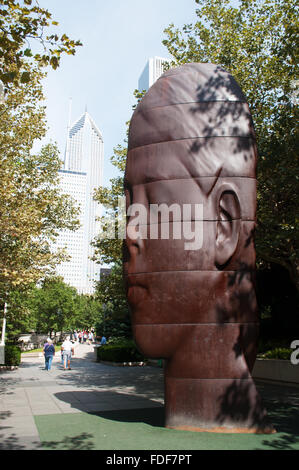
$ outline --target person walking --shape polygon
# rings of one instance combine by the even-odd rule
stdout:
[[[45,370],[49,371],[50,370],[51,370],[52,361],[55,354],[55,348],[51,339],[49,338],[48,337],[47,342],[44,346],[45,367]]]
[[[71,367],[70,368],[72,353],[74,356],[74,347],[71,341],[70,340],[70,336],[67,336],[65,341],[62,343],[61,348],[63,360],[63,367],[65,371],[68,368],[70,371]]]
[[[91,345],[94,339],[92,331],[91,330],[88,334],[88,341],[89,345]]]
[[[81,330],[78,335],[79,342],[81,345],[82,341],[82,339],[83,335]]]
[[[84,330],[83,337],[83,342],[86,343],[88,336],[87,332],[88,331]]]

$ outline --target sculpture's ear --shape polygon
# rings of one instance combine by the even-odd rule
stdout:
[[[235,252],[238,244],[241,223],[240,218],[241,214],[239,201],[235,191],[225,190],[221,194],[218,204],[217,212],[218,212],[217,230],[216,235],[216,241],[215,264],[219,267],[223,267],[231,258]]]

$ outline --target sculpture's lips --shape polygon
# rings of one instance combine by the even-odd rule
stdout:
[[[127,277],[127,298],[130,305],[135,306],[142,302],[146,300],[148,296],[148,292],[147,287],[139,283],[137,279]]]

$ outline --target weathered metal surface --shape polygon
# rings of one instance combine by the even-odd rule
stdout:
[[[209,323],[218,324],[240,322],[252,323],[258,321],[256,298],[252,289],[252,273],[232,271],[225,272],[193,271],[171,271],[167,272],[145,273],[127,275],[128,300],[131,307],[133,325],[164,324],[168,326],[173,324],[177,325],[186,324]],[[154,351],[150,354],[156,355]]]
[[[165,390],[166,426],[184,429],[230,432],[268,432],[272,429],[266,423],[266,414],[250,374],[255,360],[258,329],[258,317],[254,283],[255,258],[254,237],[256,210],[256,163],[257,155],[254,131],[248,106],[240,88],[231,75],[214,64],[188,64],[165,73],[150,89],[134,112],[130,127],[125,182],[127,208],[137,203],[144,208],[145,219],[136,225],[136,213],[128,217],[126,241],[124,247],[124,272],[135,340],[139,348],[147,357],[165,358]],[[186,237],[173,239],[174,225],[187,222],[193,234],[201,222],[202,244],[194,249],[186,249]],[[156,218],[151,219],[153,205],[162,205],[168,208],[175,203],[176,210],[162,213]],[[195,211],[195,204],[202,204],[203,212]],[[184,205],[191,205],[191,211],[184,213]],[[166,223],[170,234],[163,232]]]

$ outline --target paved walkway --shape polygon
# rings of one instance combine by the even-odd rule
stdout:
[[[0,372],[0,450],[29,449],[34,450],[48,448],[56,449],[58,440],[62,448],[72,449],[76,448],[141,449],[166,449],[194,448],[265,448],[284,449],[299,448],[299,388],[262,383],[257,383],[273,423],[279,429],[276,435],[255,437],[251,435],[235,436],[233,442],[230,435],[211,435],[211,433],[193,433],[182,431],[166,430],[163,426],[163,369],[152,367],[118,367],[96,363],[94,359],[93,346],[84,344],[76,346],[75,355],[72,360],[72,370],[64,371],[61,366],[59,352],[54,359],[51,372],[44,370],[44,357],[24,357],[18,370]],[[77,435],[71,427],[76,426]],[[97,435],[100,428],[101,436]]]
[[[0,449],[41,449],[41,443],[34,417],[41,415],[53,415],[69,413],[96,412],[110,410],[119,410],[158,407],[163,406],[163,370],[152,367],[120,367],[110,366],[95,362],[93,346],[85,344],[75,346],[75,354],[72,359],[71,370],[63,371],[60,360],[60,353],[55,355],[50,372],[44,369],[44,357],[27,357],[22,354],[22,362],[18,370],[0,372]]]

